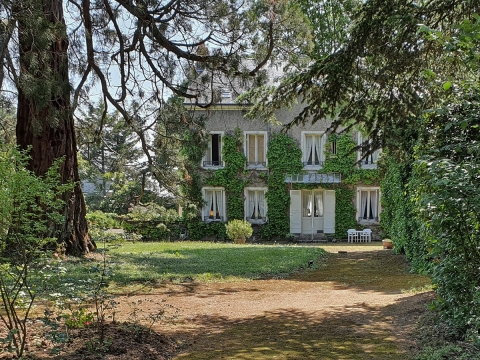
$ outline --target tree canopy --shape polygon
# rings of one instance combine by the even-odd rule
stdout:
[[[91,101],[101,100],[105,105],[101,123],[108,112],[110,105],[114,107],[136,135],[146,158],[148,169],[158,180],[163,178],[148,137],[171,95],[181,96],[196,101],[198,94],[193,83],[184,81],[198,63],[208,70],[212,77],[217,73],[252,78],[268,61],[295,59],[310,46],[309,30],[297,3],[284,0],[274,2],[262,0],[250,2],[218,0],[160,1],[92,0],[0,0],[0,10],[4,19],[0,35],[0,59],[5,70],[0,77],[2,88],[18,96],[16,137],[20,147],[30,151],[29,169],[41,176],[60,158],[65,158],[59,169],[62,182],[79,182],[73,114],[77,108]],[[58,230],[60,241],[66,243],[67,252],[81,254],[95,248],[88,235],[85,219],[85,206],[79,184],[71,192],[64,194],[66,222]],[[252,67],[245,67],[242,61],[249,57]]]

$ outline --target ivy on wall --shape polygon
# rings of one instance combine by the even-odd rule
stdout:
[[[333,134],[329,135],[326,146],[325,155],[325,161],[320,173],[340,173],[342,177],[342,184],[333,186],[328,184],[323,185],[327,188],[332,187],[335,191],[335,238],[345,238],[348,229],[355,228],[358,226],[355,216],[356,210],[354,203],[355,199],[355,194],[353,186],[360,182],[366,185],[370,185],[378,182],[380,178],[380,174],[378,169],[362,169],[357,166],[357,156],[355,150],[357,146],[350,133],[344,134]],[[336,141],[336,155],[331,152],[329,144]]]
[[[209,173],[206,177],[202,177],[199,165],[207,148],[207,142],[201,134],[187,131],[184,136],[183,146],[181,154],[185,157],[183,180],[181,184],[182,192],[187,202],[194,205],[184,207],[184,221],[189,231],[189,239],[196,240],[206,237],[214,237],[218,239],[226,239],[224,223],[217,222],[203,223],[197,214],[204,205],[202,190],[203,185],[223,187],[227,198],[227,215],[229,219],[243,219],[244,215],[243,196],[243,189],[248,184],[248,180],[244,178],[243,174],[246,158],[241,150],[243,143],[240,130],[236,129],[235,134],[223,136],[222,155],[226,167]]]
[[[285,236],[290,232],[288,211],[290,203],[290,196],[285,181],[285,174],[296,174],[301,173],[303,166],[301,159],[303,154],[293,139],[283,134],[273,134],[268,147],[267,153],[269,174],[267,181],[268,190],[266,194],[268,223],[263,226],[262,236],[269,238],[280,236]]]
[[[234,135],[227,135],[223,137],[222,153],[223,159],[225,163],[225,167],[212,173],[210,177],[206,179],[206,184],[212,186],[219,186],[224,187],[227,199],[227,216],[229,220],[244,218],[244,199],[243,190],[249,181],[243,177],[244,170],[247,159],[242,151],[243,143],[243,139],[239,129],[237,128]]]
[[[356,145],[350,134],[331,134],[328,139],[324,166],[320,172],[325,173],[336,172],[342,174],[342,184],[321,184],[322,187],[335,190],[336,201],[335,222],[335,237],[342,238],[346,237],[347,230],[356,226],[353,185],[360,181],[366,184],[372,184],[378,181],[380,177],[378,169],[358,169],[356,161]],[[269,174],[261,175],[266,177],[268,189],[266,197],[268,211],[267,216],[269,220],[262,228],[262,236],[269,239],[273,237],[286,237],[290,231],[288,210],[290,205],[290,196],[285,179],[285,174],[298,174],[303,172],[302,155],[301,150],[292,138],[282,133],[272,135],[267,152]],[[227,134],[223,138],[222,153],[225,167],[210,173],[203,181],[206,185],[224,187],[227,198],[227,214],[229,219],[244,219],[244,200],[243,191],[249,182],[245,175],[244,167],[247,160],[242,150],[243,139],[238,128],[234,135]],[[184,193],[196,206],[195,211],[203,206],[202,190],[202,181],[199,170],[199,165],[206,147],[194,134],[186,134],[183,154],[188,158],[187,165],[186,179],[183,183]],[[198,239],[207,236],[225,237],[223,223],[204,223],[190,215],[187,225],[190,231],[190,239]],[[319,184],[294,184],[294,189],[313,189],[319,187]],[[328,142],[336,141],[337,154],[332,154],[328,149]]]
[[[399,162],[387,153],[384,154],[384,162],[382,165],[382,172],[384,175],[381,181],[382,201],[382,210],[381,225],[385,232],[386,236],[394,241],[396,251],[404,251],[408,260],[412,262],[413,267],[418,270],[423,270],[427,264],[424,258],[426,252],[425,245],[425,241],[421,241],[419,233],[420,223],[415,214],[414,204],[411,200],[411,195],[409,190],[407,184],[411,176],[411,167],[404,163]]]

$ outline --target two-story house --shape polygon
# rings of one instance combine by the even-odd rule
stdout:
[[[346,227],[377,227],[381,213],[379,180],[370,176],[366,182],[362,182],[362,176],[355,176],[359,179],[354,183],[343,174],[333,171],[338,151],[341,144],[328,138],[327,130],[330,124],[329,120],[293,127],[285,131],[283,125],[289,123],[301,109],[301,104],[290,110],[280,108],[277,113],[278,124],[244,118],[246,107],[236,103],[236,91],[226,83],[217,83],[218,89],[215,104],[207,109],[202,108],[186,101],[185,106],[197,116],[205,116],[208,144],[199,167],[199,172],[207,176],[226,167],[224,141],[226,136],[234,134],[241,137],[241,151],[245,157],[243,172],[241,176],[248,179],[241,195],[243,203],[243,218],[253,224],[261,226],[271,221],[269,214],[269,203],[273,202],[268,180],[271,170],[268,153],[272,138],[283,130],[285,135],[291,138],[301,152],[301,170],[294,173],[286,171],[283,177],[283,189],[289,196],[290,200],[284,209],[289,233],[294,234],[333,234],[339,239],[347,237]],[[204,204],[200,215],[203,222],[225,222],[229,221],[228,202],[233,200],[228,197],[229,190],[222,186],[205,184],[201,185]],[[362,170],[370,171],[376,168],[379,155],[378,151],[365,156],[360,151],[353,155],[352,171],[360,175]],[[354,132],[344,136],[355,145],[361,144],[366,141],[360,132]],[[351,196],[340,204],[336,193],[340,187],[349,189]],[[346,223],[345,216],[350,217]]]

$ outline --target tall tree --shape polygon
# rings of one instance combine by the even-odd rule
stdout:
[[[185,86],[183,80],[196,64],[202,63],[212,77],[218,72],[229,75],[252,77],[271,59],[286,59],[309,44],[308,29],[297,6],[286,0],[242,2],[222,0],[173,0],[169,1],[85,0],[0,0],[1,10],[9,22],[2,37],[2,57],[11,79],[18,90],[17,141],[22,148],[30,148],[31,160],[28,166],[38,175],[43,175],[56,159],[64,157],[60,170],[62,182],[73,181],[78,183],[74,190],[64,196],[66,220],[60,230],[60,241],[65,243],[68,253],[81,254],[96,248],[88,235],[85,219],[85,205],[79,185],[73,113],[78,104],[89,100],[90,91],[100,92],[105,104],[113,105],[136,133],[152,172],[155,176],[154,158],[148,145],[148,132],[154,124],[157,111],[162,108],[166,97],[173,94],[195,100],[199,95],[195,86]],[[203,55],[197,51],[200,46],[211,48],[211,53]],[[242,60],[247,56],[252,59],[253,67],[245,67]],[[134,101],[138,105],[134,113],[127,111]],[[18,68],[14,61],[18,53]],[[73,90],[71,84],[78,80]],[[210,80],[202,76],[202,81]],[[10,46],[5,45],[8,38]]]

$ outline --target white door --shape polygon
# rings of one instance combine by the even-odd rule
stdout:
[[[313,234],[317,233],[321,230],[323,230],[324,222],[324,191],[319,189],[315,190],[302,190],[302,234]]]
[[[290,190],[290,233],[301,233],[301,190]]]

